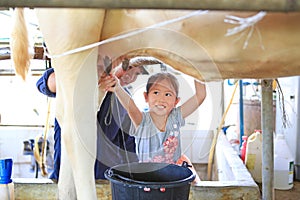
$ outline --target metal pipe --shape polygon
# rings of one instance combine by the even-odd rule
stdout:
[[[197,10],[201,9],[208,10],[227,10],[250,11],[262,11],[260,10],[269,11],[283,12],[292,11],[300,11],[300,0],[258,0],[249,2],[249,0],[201,0],[203,1],[195,0],[128,0],[100,0],[59,0],[49,0],[45,1],[37,0],[0,0],[0,7],[32,7],[30,8],[39,7],[49,7],[72,8],[93,8],[116,9],[124,8],[131,9],[178,9]]]
[[[239,126],[240,132],[240,148],[242,145],[242,140],[243,142],[242,138],[244,135],[244,117],[243,100],[243,81],[241,80],[239,80],[239,108],[240,128]]]
[[[263,140],[262,149],[263,149],[262,154],[262,200],[274,200],[274,163],[273,144],[274,140],[273,135],[273,99],[272,80],[262,80],[262,96],[261,107],[262,131]]]

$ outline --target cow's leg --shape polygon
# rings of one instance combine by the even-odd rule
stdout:
[[[63,159],[70,162],[62,162],[62,170],[60,174],[59,185],[59,198],[64,199],[68,198],[73,199],[73,188],[68,185],[72,175],[76,186],[77,199],[96,199],[95,183],[94,178],[94,167],[96,147],[96,123],[97,93],[97,73],[96,69],[97,49],[84,58],[83,62],[75,58],[78,62],[82,62],[82,66],[78,69],[74,70],[73,77],[70,77],[70,72],[63,68],[55,69],[57,81],[60,83],[60,87],[64,101],[63,107],[64,111],[62,116],[58,113],[57,117],[62,121],[62,137]],[[67,170],[71,169],[72,171],[71,176]]]
[[[67,148],[62,148],[61,151],[61,159],[60,172],[59,179],[61,180],[63,180],[58,182],[59,194],[58,193],[59,198],[57,199],[65,199],[72,200],[76,200],[77,197],[76,192],[73,176],[71,165],[67,155],[67,152],[64,150]]]
[[[88,199],[92,200],[96,199],[96,193],[94,177],[94,167],[96,148],[96,114],[97,102],[95,96],[97,93],[97,74],[96,70],[97,62],[97,51],[88,50],[83,52],[78,53],[53,59],[52,62],[55,69],[57,82],[56,112],[56,116],[62,128],[62,158],[59,185],[59,198],[66,200],[76,198],[80,200]],[[59,54],[72,49],[99,41],[104,15],[104,10],[86,9],[40,9],[37,13],[41,29],[47,46],[51,54]],[[76,196],[73,192],[76,191]]]

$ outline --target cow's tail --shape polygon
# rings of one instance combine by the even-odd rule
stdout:
[[[29,52],[29,45],[28,32],[25,20],[24,13],[24,9],[22,8],[16,8],[15,10],[14,23],[12,30],[11,41],[10,40],[11,50],[11,57],[17,74],[21,76],[23,80],[25,80],[29,70],[30,64],[30,60],[31,56]]]

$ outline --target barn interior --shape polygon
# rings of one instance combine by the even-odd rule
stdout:
[[[208,18],[221,19],[221,22],[201,25],[213,27],[222,24],[227,32],[212,33],[210,28],[198,34],[202,37],[210,34],[225,38],[223,41],[211,41],[203,46],[209,50],[209,56],[218,65],[221,72],[228,70],[224,77],[220,78],[215,72],[208,72],[209,80],[207,84],[208,96],[203,105],[187,121],[183,131],[188,133],[182,135],[182,148],[185,154],[189,156],[196,167],[203,181],[200,185],[191,187],[189,199],[211,198],[216,199],[237,199],[241,198],[250,199],[260,199],[263,195],[273,196],[277,199],[299,199],[300,195],[299,182],[300,177],[299,166],[299,105],[300,69],[298,64],[300,41],[297,36],[300,30],[298,25],[299,13],[292,11],[285,13],[279,11],[261,12],[257,11],[247,12],[240,11],[236,12],[214,11]],[[29,25],[34,42],[35,58],[31,60],[29,77],[25,83],[15,73],[10,57],[9,37],[10,31],[12,10],[3,9],[0,13],[1,21],[1,27],[9,27],[1,30],[0,41],[1,48],[0,63],[0,86],[1,94],[0,111],[0,158],[13,157],[13,175],[15,199],[37,199],[42,194],[38,191],[43,191],[44,199],[56,199],[57,191],[57,184],[53,183],[47,176],[43,176],[38,168],[32,151],[28,151],[31,147],[32,141],[45,135],[45,121],[50,110],[50,119],[54,119],[55,101],[51,100],[49,107],[49,99],[39,93],[36,89],[35,83],[45,70],[50,67],[50,61],[45,59],[42,36],[38,29],[38,23],[29,8],[27,17],[32,20]],[[258,130],[263,130],[262,122],[264,114],[270,116],[271,122],[269,128],[276,134],[284,134],[287,145],[287,149],[291,153],[294,164],[292,172],[292,188],[285,190],[271,188],[265,192],[261,176],[257,179],[256,174],[240,159],[243,136],[250,136]],[[144,65],[147,71],[153,73],[165,70],[170,71],[176,75],[180,81],[182,92],[180,96],[184,97],[192,91],[192,78],[188,75],[181,73],[180,68],[170,61],[161,65]],[[139,98],[148,75],[140,75],[134,83],[129,86],[141,109],[146,109],[146,104]],[[48,173],[51,173],[53,165],[53,121],[51,120],[50,129],[47,135],[48,146],[46,159]],[[272,83],[272,113],[264,113],[263,96],[265,84]],[[110,187],[107,181],[97,182],[97,194],[99,199],[111,199]],[[224,53],[229,45],[238,46],[240,60],[230,60],[230,56]],[[239,74],[234,73],[240,62],[245,62],[248,69]],[[214,146],[214,164],[209,176],[211,146]],[[286,122],[282,116],[289,116]],[[286,39],[278,42],[278,38]],[[243,19],[250,20],[243,23]],[[264,26],[268,31],[264,32]],[[260,152],[265,151],[261,147]]]

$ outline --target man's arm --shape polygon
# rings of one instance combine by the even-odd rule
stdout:
[[[56,90],[55,88],[56,84],[53,88],[53,85],[49,85],[47,84],[52,84],[54,82],[55,85],[55,77],[54,70],[55,69],[51,68],[47,70],[46,70],[37,82],[36,85],[38,90],[43,94],[49,97],[56,97]]]

